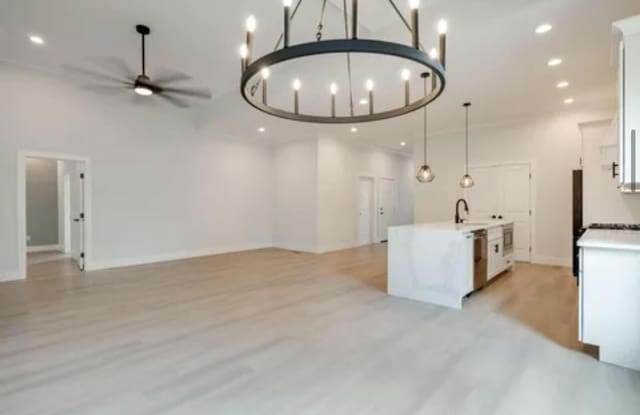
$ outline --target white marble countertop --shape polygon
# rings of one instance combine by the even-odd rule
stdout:
[[[640,231],[616,230],[610,230],[590,229],[582,236],[577,245],[584,248],[597,248],[608,249],[627,250],[640,251]]]
[[[442,231],[451,231],[464,233],[473,232],[484,229],[489,229],[503,226],[513,224],[513,221],[503,220],[470,220],[463,224],[456,224],[452,221],[414,224],[406,225],[395,227],[400,229],[405,228],[413,228],[417,230]]]

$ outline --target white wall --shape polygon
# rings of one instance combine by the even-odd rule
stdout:
[[[97,268],[160,260],[221,251],[241,250],[272,245],[273,187],[264,183],[271,182],[272,161],[270,148],[245,143],[210,130],[198,130],[184,112],[154,101],[148,106],[135,105],[130,96],[100,97],[58,80],[1,64],[0,69],[0,88],[3,92],[0,111],[0,279],[16,278],[18,269],[17,228],[17,159],[19,150],[72,154],[90,157],[92,164],[93,206],[93,249],[89,253],[89,267]]]
[[[274,148],[275,184],[275,208],[274,245],[281,248],[309,252],[315,252],[317,247],[317,213],[318,149],[316,140],[304,140],[287,143]]]
[[[355,247],[357,243],[359,176],[374,177],[376,188],[381,178],[394,179],[398,186],[397,204],[393,224],[413,223],[413,204],[411,180],[414,165],[409,157],[365,145],[357,145],[322,135],[322,137],[284,144],[274,148],[274,159],[276,174],[276,212],[274,245],[286,249],[319,253]]]
[[[377,191],[381,179],[392,179],[396,182],[397,196],[390,225],[408,224],[413,222],[413,195],[412,188],[413,164],[411,158],[372,147],[353,144],[326,136],[318,139],[318,251],[323,252],[357,246],[358,224],[358,208],[359,177],[370,177],[374,179],[375,192],[374,199],[377,203]],[[378,217],[376,208],[373,213],[374,218]],[[374,225],[374,239],[378,228]]]
[[[593,223],[630,223],[635,224],[640,223],[640,194],[623,194],[618,190],[619,178],[613,180],[611,168],[611,162],[619,158],[617,136],[617,131],[612,126],[612,120],[608,119],[600,122],[588,123],[581,125],[581,129],[583,140],[584,188],[584,219],[585,225]]]
[[[471,126],[470,161],[472,165],[519,161],[529,161],[533,162],[534,188],[533,208],[534,214],[532,245],[534,262],[566,265],[570,264],[572,244],[572,193],[571,170],[580,168],[581,140],[580,124],[589,121],[610,118],[613,111],[597,111],[593,112],[569,112],[552,115],[533,120],[525,120],[490,126]],[[433,184],[415,184],[415,208],[416,222],[424,222],[444,220],[453,220],[455,200],[464,195],[458,184],[463,173],[464,153],[464,131],[438,134],[430,143],[430,161],[437,177]],[[415,151],[415,163],[421,163],[423,145],[417,145]]]

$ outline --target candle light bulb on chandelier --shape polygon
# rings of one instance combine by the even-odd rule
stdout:
[[[431,48],[429,52],[429,56],[431,59],[438,60],[439,58],[439,54],[437,49],[435,48]]]
[[[409,81],[411,76],[411,74],[410,70],[409,70],[405,68],[405,69],[402,70],[401,75],[401,76],[404,81]]]
[[[299,79],[295,79],[293,82],[292,86],[295,91],[299,91],[301,88],[302,84],[300,80]]]
[[[330,91],[332,95],[336,95],[338,91],[338,87],[336,83],[332,83],[330,86]]]
[[[288,8],[292,6],[292,0],[283,0],[283,6]]]
[[[446,20],[442,19],[438,21],[438,33],[441,35],[446,34],[448,30],[448,24]]]
[[[251,15],[247,18],[246,23],[246,29],[249,33],[253,33],[256,31],[257,27],[257,21],[255,17],[256,16]]]
[[[264,80],[266,80],[270,78],[271,72],[269,68],[267,67],[266,67],[261,70],[261,75]]]
[[[369,79],[365,82],[365,86],[366,88],[369,92],[373,91],[373,90],[375,86],[374,81],[371,79]]]
[[[420,6],[420,0],[409,0],[409,6],[411,10],[417,10]]]

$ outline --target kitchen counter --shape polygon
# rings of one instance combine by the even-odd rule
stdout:
[[[640,231],[610,230],[591,229],[586,231],[578,243],[578,246],[582,248],[593,248],[610,249],[634,251],[640,251]]]
[[[474,232],[479,230],[495,228],[513,224],[513,221],[499,220],[481,221],[483,220],[470,220],[462,224],[456,224],[452,221],[446,222],[439,222],[416,224],[414,224],[394,227],[397,229],[405,229],[410,228],[417,231],[450,231],[464,233]]]
[[[439,222],[399,226],[389,228],[388,254],[388,294],[395,296],[457,309],[461,309],[466,295],[474,291],[474,245],[473,232],[485,229],[489,230],[512,224],[512,221],[472,220],[465,224],[456,224],[452,222]]]

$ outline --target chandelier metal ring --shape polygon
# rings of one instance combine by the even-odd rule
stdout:
[[[421,50],[413,47],[397,43],[377,40],[363,39],[335,39],[294,45],[277,50],[262,57],[248,65],[241,78],[241,93],[244,99],[252,106],[261,111],[274,116],[295,121],[326,124],[340,124],[359,123],[383,120],[407,114],[422,108],[438,98],[444,91],[446,84],[445,70],[438,59],[433,59]],[[263,68],[272,68],[278,64],[306,57],[328,54],[339,54],[342,53],[358,53],[390,56],[408,60],[422,65],[438,78],[435,89],[425,96],[407,105],[390,110],[369,114],[341,116],[304,114],[273,107],[262,101],[257,94],[252,93],[252,80],[259,75]]]

